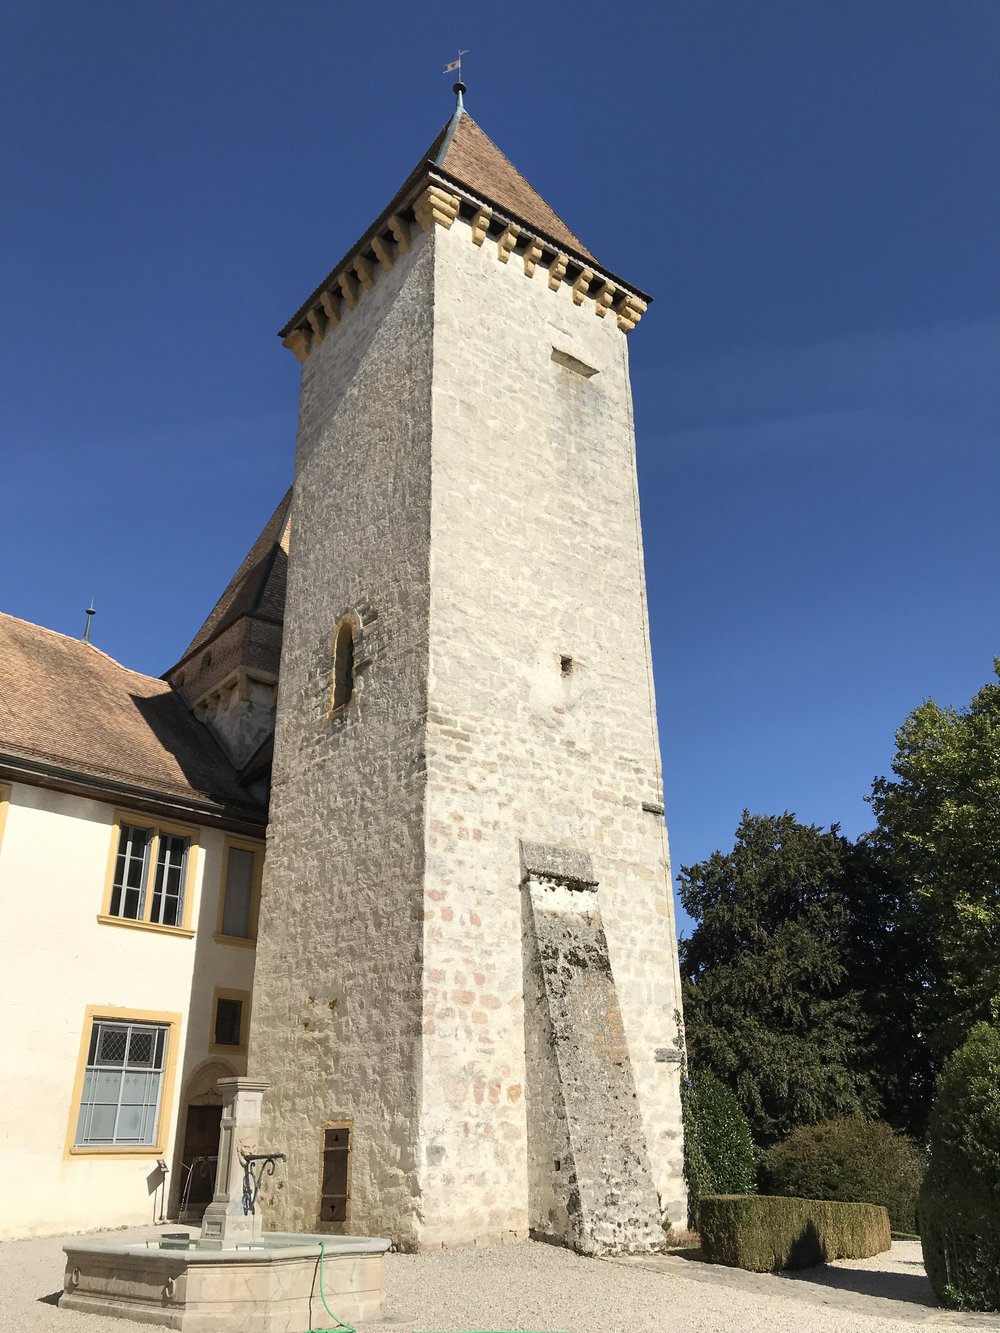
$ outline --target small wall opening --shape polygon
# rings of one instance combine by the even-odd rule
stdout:
[[[570,656],[564,655],[560,657],[560,667],[561,673],[565,676],[572,674],[574,667],[574,659]]]
[[[553,346],[551,354],[551,359],[563,368],[588,379],[598,374],[597,368],[591,366],[569,353]]]
[[[345,1226],[350,1214],[351,1128],[350,1122],[334,1122],[324,1126],[323,1131],[321,1195],[320,1200],[320,1223]]]
[[[334,643],[334,676],[332,710],[335,711],[349,704],[354,694],[354,637],[353,626],[350,619],[344,619],[337,630]]]

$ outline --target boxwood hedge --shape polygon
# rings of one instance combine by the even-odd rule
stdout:
[[[709,1261],[759,1272],[808,1267],[835,1259],[872,1257],[891,1248],[888,1213],[884,1206],[768,1196],[703,1196],[699,1211],[699,1232],[704,1253]]]

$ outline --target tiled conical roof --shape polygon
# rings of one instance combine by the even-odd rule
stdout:
[[[471,117],[461,108],[438,136],[427,155],[436,165],[479,195],[582,256],[593,259],[593,255]]]

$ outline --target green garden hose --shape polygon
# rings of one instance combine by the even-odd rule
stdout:
[[[328,1329],[309,1329],[306,1333],[334,1333],[338,1330],[342,1330],[346,1333],[356,1333],[356,1328],[339,1320],[330,1308],[326,1299],[324,1287],[324,1273],[325,1245],[321,1241],[320,1246],[319,1277],[320,1295],[323,1306],[327,1314],[333,1321],[333,1327]]]

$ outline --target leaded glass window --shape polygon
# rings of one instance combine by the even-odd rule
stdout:
[[[93,1020],[75,1141],[76,1146],[151,1146],[155,1144],[160,1106],[168,1033],[167,1026],[161,1025]]]

